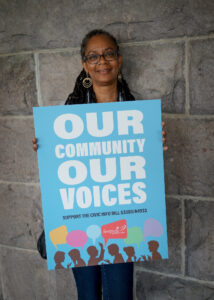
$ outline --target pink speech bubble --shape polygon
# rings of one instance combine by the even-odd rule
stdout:
[[[86,233],[84,231],[80,230],[75,230],[70,232],[69,232],[67,236],[66,235],[66,240],[67,244],[73,247],[81,247],[82,250],[83,248],[86,243],[88,239],[88,237]]]
[[[103,237],[105,241],[105,246],[107,243],[108,239],[123,239],[127,238],[127,224],[125,219],[123,220],[122,220],[107,224],[102,226],[101,228],[101,232]]]
[[[162,235],[163,233],[163,228],[161,223],[155,219],[151,218],[149,219],[147,219],[144,224],[144,231],[143,229],[144,234],[144,238],[146,238],[148,236],[158,237]]]

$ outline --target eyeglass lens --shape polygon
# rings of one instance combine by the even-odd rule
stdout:
[[[93,54],[86,56],[86,59],[89,63],[94,64],[98,63],[100,60],[102,56],[105,60],[109,61],[114,60],[117,58],[117,52],[115,51],[107,51],[102,54]]]

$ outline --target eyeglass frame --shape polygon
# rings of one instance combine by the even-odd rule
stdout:
[[[113,49],[112,52],[114,52],[115,56],[115,59],[113,59],[109,60],[105,58],[105,52],[102,54],[94,54],[97,55],[99,58],[96,63],[92,63],[88,62],[89,64],[94,65],[99,63],[101,59],[102,56],[104,60],[107,61],[113,61],[117,59],[119,55],[119,51],[117,50],[114,51]],[[88,56],[93,55],[91,54],[90,54],[86,56],[85,55],[83,61],[86,62],[88,61]]]

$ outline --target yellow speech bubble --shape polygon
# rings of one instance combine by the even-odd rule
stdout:
[[[66,237],[68,233],[67,229],[68,228],[64,225],[59,227],[55,229],[54,229],[51,231],[49,233],[50,238],[54,246],[57,248],[57,245],[60,244],[65,244],[66,242]]]

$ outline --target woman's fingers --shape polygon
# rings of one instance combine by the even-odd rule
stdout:
[[[166,133],[163,129],[162,132],[162,138],[163,144],[167,143],[166,142]],[[168,150],[168,146],[164,145],[163,147],[164,152],[165,151]],[[165,126],[165,123],[163,120],[162,125],[162,130]]]
[[[33,144],[36,144],[37,143],[37,139],[34,137],[32,141]]]
[[[38,147],[37,145],[33,145],[33,150],[36,151],[37,151]]]
[[[33,150],[36,151],[37,151],[38,147],[37,143],[37,139],[35,138],[34,137],[32,141],[33,145]]]
[[[164,131],[162,131],[162,136],[166,137],[164,136],[166,136],[166,132]]]

